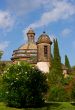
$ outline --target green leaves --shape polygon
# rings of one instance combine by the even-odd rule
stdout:
[[[48,85],[45,74],[44,74],[36,68],[34,68],[30,65],[28,63],[20,62],[19,64],[11,65],[5,72],[3,76],[3,80],[5,84],[4,83],[4,88],[6,88],[5,91],[6,101],[9,106],[17,107],[21,107],[36,106],[41,106],[44,102],[44,95],[47,93]]]
[[[61,63],[61,59],[59,51],[58,43],[57,39],[55,40],[54,41],[54,54],[53,67],[54,68],[57,70],[59,75],[62,73]]]
[[[0,50],[0,60],[1,60],[3,53],[4,52]]]
[[[70,63],[68,58],[66,54],[65,57],[65,66],[69,69],[71,69]]]

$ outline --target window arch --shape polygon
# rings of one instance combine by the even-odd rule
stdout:
[[[46,46],[44,46],[44,56],[47,57],[48,51],[48,47]]]

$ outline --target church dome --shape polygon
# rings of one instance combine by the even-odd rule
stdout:
[[[40,35],[40,37],[38,39],[37,44],[41,43],[45,43],[52,44],[52,43],[48,35],[44,32],[42,33],[44,34]]]
[[[32,28],[31,27],[27,33],[28,41],[28,43],[26,44],[21,45],[18,49],[13,51],[12,57],[11,60],[15,62],[16,61],[22,61],[22,60],[32,63],[36,63],[37,61],[37,46],[34,38],[35,36],[35,34]]]
[[[27,33],[28,34],[34,34],[35,36],[35,33],[31,27]]]
[[[23,45],[18,48],[20,49],[37,49],[37,45],[35,43],[32,43],[28,44],[23,44]]]

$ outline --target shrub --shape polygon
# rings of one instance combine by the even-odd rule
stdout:
[[[48,97],[49,102],[50,101],[59,102],[68,101],[69,97],[68,99],[68,94],[66,93],[65,86],[67,84],[64,84],[64,80],[63,75],[64,74],[59,74],[57,70],[58,69],[52,68],[48,75],[49,84],[50,86],[49,90],[48,94],[49,92]],[[69,82],[68,81],[66,82],[65,80],[65,83]]]
[[[66,92],[65,88],[63,86],[59,85],[55,85],[52,87],[50,87],[50,92],[49,99],[48,100],[52,102],[65,102],[69,100],[68,94]]]
[[[45,103],[43,102],[45,101],[44,98],[45,93],[47,92],[48,86],[45,74],[44,74],[40,71],[38,69],[34,68],[30,65],[27,63],[20,62],[19,64],[11,65],[4,74],[3,77],[5,92],[5,99],[7,103],[9,106],[18,107],[28,107],[35,106],[35,107],[39,105],[40,106]]]

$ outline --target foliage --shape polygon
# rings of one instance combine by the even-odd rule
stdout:
[[[62,81],[63,83],[63,78],[64,78],[62,73],[61,60],[59,52],[58,41],[56,40],[58,39],[54,40],[54,59],[52,56],[52,63],[53,63],[49,73],[48,76],[49,84],[50,86],[49,91],[49,95],[48,100],[51,101],[62,101],[66,100],[65,94],[66,92],[63,86],[63,85]]]
[[[55,86],[52,87],[51,85],[50,90],[50,94],[49,101],[60,102],[62,102],[67,101],[67,97],[68,98],[66,94],[66,92],[63,86],[59,85],[55,85]]]
[[[75,66],[74,66],[71,68],[75,70]]]
[[[63,102],[70,101],[70,95],[65,88],[66,86],[67,85],[63,84],[63,79],[62,79],[56,75],[55,77],[54,75],[52,79],[52,77],[48,79],[51,81],[49,81],[50,83],[49,82],[50,86],[48,94],[48,100],[51,102]],[[67,83],[66,80],[65,82]]]
[[[4,90],[2,82],[2,76],[0,74],[0,102],[4,101]]]
[[[58,39],[54,40],[54,57],[52,57],[52,61],[50,62],[52,62],[52,66],[49,73],[48,77],[51,84],[53,84],[60,83],[63,77],[61,64],[61,60],[59,52],[58,41],[56,40]]]
[[[55,40],[54,41],[54,57],[53,64],[53,68],[56,69],[56,70],[60,76],[62,72],[61,61],[61,59],[59,51],[58,43],[57,39]]]
[[[52,54],[51,53],[50,64],[50,71],[52,69],[53,65],[53,59],[54,59]]]
[[[42,106],[42,105],[44,102],[44,96],[46,93],[48,88],[48,84],[46,79],[46,75],[42,73],[42,72],[35,68],[31,67],[32,66],[27,63],[21,62],[21,63],[13,65],[10,66],[7,70],[3,76],[3,80],[4,84],[5,92],[6,99],[5,99],[7,103],[9,106],[18,107],[22,107],[37,106]]]
[[[71,68],[69,60],[66,54],[65,57],[65,65],[69,70]]]
[[[73,78],[73,77],[69,75],[70,76],[68,76],[62,80],[62,83],[65,87],[65,85],[69,85]]]
[[[56,70],[57,69],[52,68],[49,73],[48,75],[48,79],[51,86],[52,85],[61,84],[63,79],[63,77],[62,73],[60,77],[58,73]]]
[[[0,62],[0,74],[3,74],[4,71],[7,65],[8,64],[3,63],[5,62]]]
[[[49,101],[60,102],[64,102],[69,101],[67,102],[73,101],[71,96],[72,92],[73,87],[72,89],[73,82],[72,84],[73,77],[69,76],[65,78],[62,77],[55,73],[57,72],[53,69],[52,69],[49,74],[48,76],[50,88],[49,87],[48,99]]]
[[[1,60],[3,53],[3,51],[0,51],[0,60]]]
[[[74,103],[75,101],[75,76],[72,80],[72,82],[71,87],[72,85],[71,89],[72,87],[71,95],[71,99]]]
[[[72,66],[71,69],[71,75],[74,76],[75,76],[75,66]]]
[[[2,58],[3,53],[0,49],[0,74],[3,73],[4,67],[5,67],[4,63],[1,62],[1,58]]]

